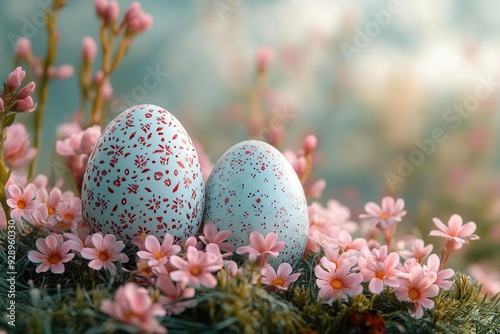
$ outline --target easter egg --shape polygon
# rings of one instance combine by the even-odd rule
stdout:
[[[177,242],[196,234],[201,223],[204,205],[204,183],[197,153],[189,136],[179,121],[170,113],[161,107],[147,104],[129,108],[112,120],[98,139],[88,161],[83,179],[81,195],[84,217],[95,232],[112,233],[122,240],[129,240],[137,235],[154,235],[162,239],[166,232],[171,234]]]
[[[207,181],[205,203],[204,224],[213,223],[221,230],[228,230],[232,231],[228,241],[233,244],[236,248],[250,244],[249,236],[252,231],[259,231],[264,237],[271,232],[277,232],[278,240],[286,242],[286,246],[277,259],[269,259],[271,264],[294,261],[301,258],[304,252],[308,236],[308,208],[302,185],[294,169],[282,154],[272,146],[264,142],[255,140],[248,140],[231,147],[219,160],[215,165]]]

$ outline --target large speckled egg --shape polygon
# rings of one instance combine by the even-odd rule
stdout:
[[[122,240],[129,240],[137,235],[151,234],[161,238],[167,233],[172,234],[177,242],[197,233],[202,219],[204,203],[204,183],[197,153],[189,136],[179,121],[170,113],[161,107],[146,104],[129,108],[112,120],[98,139],[93,151],[89,157],[84,176],[81,195],[84,216],[95,232],[112,233]]]
[[[269,259],[271,264],[277,264],[283,261],[290,262],[301,258],[306,246],[308,233],[308,208],[302,185],[296,173],[290,164],[280,152],[272,146],[264,142],[255,140],[248,140],[231,147],[219,160],[215,165],[207,181],[205,203],[204,223],[214,223],[221,230],[228,230],[233,231],[228,241],[236,247],[244,246],[249,244],[249,236],[252,231],[257,231],[265,236],[270,232],[277,232],[279,240],[286,242],[286,247],[276,260]]]

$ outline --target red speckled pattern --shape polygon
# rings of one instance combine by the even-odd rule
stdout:
[[[186,131],[177,119],[167,111],[160,107],[152,105],[139,105],[126,110],[115,118],[106,128],[98,140],[87,165],[82,188],[83,213],[85,218],[95,231],[115,234],[119,239],[128,240],[139,234],[151,234],[161,237],[167,232],[173,235],[177,242],[197,233],[203,213],[204,201],[204,183],[196,151]]]
[[[237,247],[249,244],[249,234],[253,231],[257,231],[265,235],[270,232],[276,232],[280,240],[285,241],[287,246],[279,258],[271,262],[278,263],[292,261],[300,258],[304,252],[307,241],[308,229],[308,213],[306,200],[302,186],[293,168],[282,154],[269,144],[260,141],[250,140],[239,143],[228,150],[216,164],[207,182],[206,193],[204,223],[214,222],[221,230],[225,229],[233,231],[228,241]]]

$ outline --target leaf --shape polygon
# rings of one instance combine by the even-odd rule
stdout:
[[[7,114],[7,115],[4,120],[4,125],[3,123],[4,128],[11,126],[14,123],[16,114],[12,113],[11,114]]]

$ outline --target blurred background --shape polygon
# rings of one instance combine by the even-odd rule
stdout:
[[[276,144],[279,149],[300,149],[305,135],[317,134],[319,144],[314,156],[313,176],[327,180],[327,185],[320,202],[333,198],[350,207],[354,221],[367,201],[379,202],[384,195],[404,198],[408,214],[398,228],[400,232],[417,232],[439,252],[442,241],[427,237],[434,216],[446,222],[453,213],[460,214],[466,221],[476,221],[481,242],[473,243],[464,255],[466,261],[455,262],[456,269],[463,269],[469,262],[489,262],[499,267],[500,215],[500,112],[499,108],[500,88],[500,22],[498,18],[500,3],[492,0],[476,1],[327,1],[212,0],[208,1],[143,1],[143,10],[155,17],[152,28],[135,39],[126,57],[111,78],[113,97],[108,103],[108,121],[128,107],[142,103],[157,104],[172,112],[184,125],[192,139],[202,144],[212,163],[235,143],[247,139],[255,123],[265,130],[278,122],[284,130]],[[39,19],[48,1],[9,1],[3,3],[0,13],[0,77],[4,79],[12,69],[13,43],[20,36],[30,38],[35,53],[43,57],[46,51],[45,28]],[[99,25],[92,1],[70,1],[59,16],[59,43],[55,65],[72,64],[77,72],[80,65],[82,38],[92,36],[97,42]],[[81,104],[77,75],[69,79],[51,82],[45,127],[44,149],[38,172],[50,173],[57,124],[71,120]],[[259,73],[259,49],[269,51],[264,74]],[[147,75],[154,77],[155,88],[143,84]],[[31,114],[18,118],[30,126]],[[122,12],[132,1],[119,1]],[[260,112],[257,121],[250,116],[255,108]],[[258,138],[266,139],[266,132],[256,132]]]

